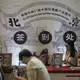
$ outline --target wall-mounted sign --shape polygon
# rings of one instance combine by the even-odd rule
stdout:
[[[63,38],[65,42],[75,42],[77,37],[75,32],[71,31],[68,31],[64,33]]]
[[[17,32],[16,32],[14,36],[14,41],[18,44],[24,44],[27,40],[27,36],[25,32],[21,31]]]
[[[43,44],[47,44],[51,42],[52,38],[51,32],[50,34],[48,31],[42,31],[39,35],[38,37],[39,41]]]
[[[12,54],[10,53],[0,53],[0,64],[2,64],[11,65],[12,63]]]

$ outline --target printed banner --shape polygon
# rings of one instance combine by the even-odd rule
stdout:
[[[35,21],[42,20],[55,20],[61,22],[62,24],[67,26],[68,27],[76,28],[80,28],[80,13],[78,13],[73,10],[69,7],[63,4],[57,2],[51,1],[41,1],[43,2],[38,2],[32,3],[23,7],[18,11],[12,14],[8,14],[4,13],[1,9],[0,12],[1,14],[2,12],[3,18],[1,16],[1,21],[3,25],[6,29],[17,29],[22,28],[22,29],[30,27],[30,23]]]

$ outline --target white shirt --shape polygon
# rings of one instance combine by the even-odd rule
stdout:
[[[27,74],[28,80],[50,80],[50,76],[45,66],[42,62],[43,61],[41,61],[35,57],[32,57],[30,61],[28,62],[27,67]]]

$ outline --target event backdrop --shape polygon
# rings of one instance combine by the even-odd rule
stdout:
[[[40,54],[41,50],[45,49],[46,47],[49,51],[49,54],[52,54],[57,52],[64,53],[65,53],[65,41],[66,40],[74,41],[75,43],[75,45],[78,51],[80,51],[80,35],[79,37],[80,31],[80,4],[79,6],[80,1],[78,0],[25,0],[27,1],[23,0],[24,1],[20,0],[1,0],[0,5],[0,51],[3,52],[10,52],[18,54],[19,51],[25,48],[26,48],[32,51],[33,52],[37,52],[37,54]],[[64,41],[64,34],[68,31],[70,32],[65,35],[65,39]]]

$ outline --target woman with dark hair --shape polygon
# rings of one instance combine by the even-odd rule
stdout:
[[[66,43],[65,47],[66,45],[66,51],[65,62],[67,66],[77,66],[77,52],[74,45],[74,42],[69,42],[71,43]]]

